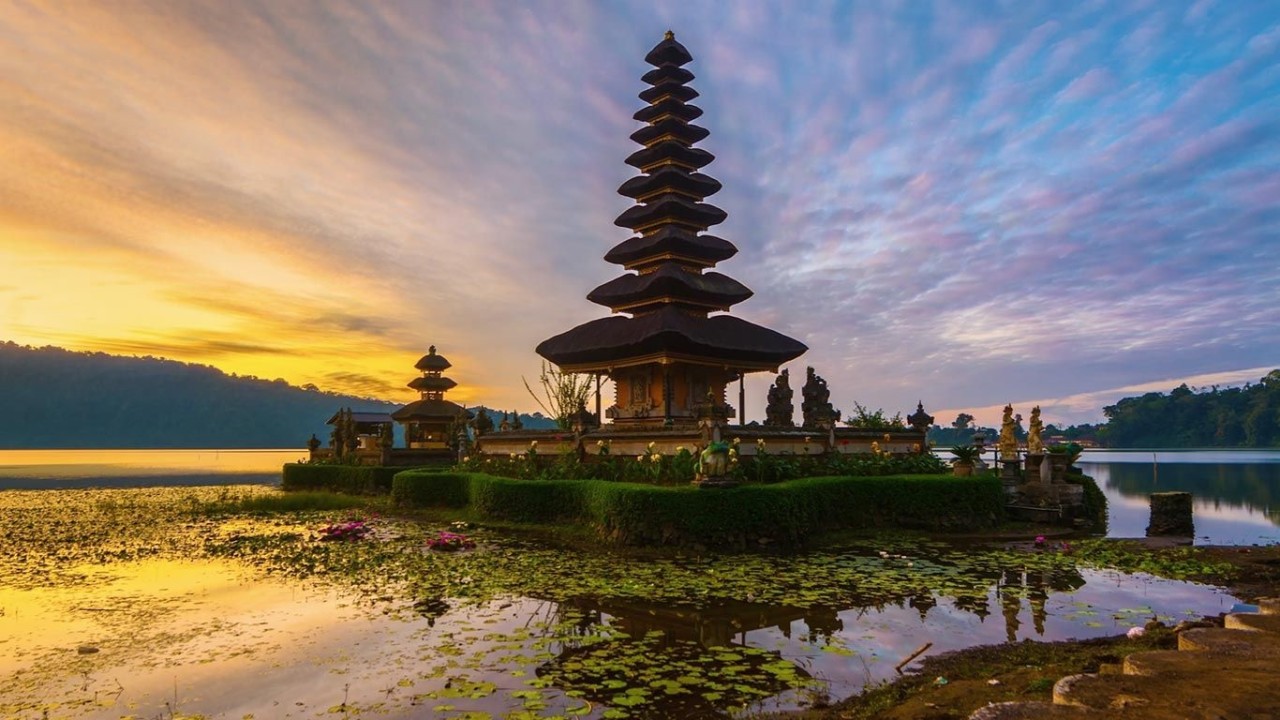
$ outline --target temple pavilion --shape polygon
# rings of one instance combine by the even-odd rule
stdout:
[[[447,450],[454,439],[450,437],[450,432],[456,432],[456,422],[470,419],[471,413],[458,404],[444,399],[444,393],[457,386],[456,382],[442,375],[452,364],[443,356],[438,354],[433,344],[414,367],[423,373],[408,383],[408,387],[420,392],[421,398],[391,413],[391,417],[403,425],[406,449]]]
[[[749,372],[773,371],[808,350],[802,342],[724,312],[753,295],[744,284],[711,268],[739,252],[731,242],[706,233],[727,218],[724,210],[703,201],[721,189],[719,181],[699,171],[714,160],[714,155],[694,145],[708,136],[708,130],[693,123],[704,111],[688,102],[699,96],[688,84],[695,76],[683,67],[693,58],[669,31],[664,39],[647,54],[644,60],[654,67],[641,78],[649,86],[638,95],[647,105],[632,116],[646,125],[629,136],[642,147],[624,161],[641,173],[623,183],[617,192],[637,202],[614,221],[636,234],[611,248],[603,258],[627,271],[591,291],[586,298],[613,311],[613,316],[591,321],[541,342],[535,350],[563,372],[592,374],[613,380],[615,400],[605,413],[617,429],[655,427],[677,428],[695,425],[700,418],[730,418],[736,414],[726,401],[726,386]]]

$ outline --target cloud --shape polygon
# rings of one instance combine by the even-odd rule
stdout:
[[[403,398],[414,360],[433,342],[454,361],[459,394],[502,407],[525,403],[519,377],[537,374],[536,343],[603,312],[583,296],[621,271],[600,258],[627,235],[611,223],[629,204],[613,190],[635,171],[625,165],[645,52],[669,26],[691,50],[714,175],[726,188],[714,199],[730,216],[716,231],[743,251],[720,268],[756,292],[732,312],[801,339],[840,407],[986,406],[1007,398],[1076,396],[1153,380],[1266,365],[1279,356],[1280,265],[1263,261],[1277,236],[1280,151],[1275,122],[1280,83],[1272,58],[1280,31],[1280,12],[1264,4],[1120,4],[1103,13],[1047,2],[1020,3],[999,14],[965,3],[831,5],[638,3],[455,3],[298,6],[242,0],[219,4],[136,3],[127,9],[29,4],[0,8],[0,238],[0,286],[8,287],[4,331],[18,341],[171,355],[240,372]],[[762,399],[766,378],[752,378],[748,388]]]

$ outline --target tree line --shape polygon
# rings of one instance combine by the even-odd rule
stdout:
[[[1192,388],[1184,383],[1168,393],[1152,392],[1122,399],[1114,405],[1103,407],[1106,423],[1066,426],[1046,425],[1042,436],[1048,441],[1056,437],[1065,442],[1082,441],[1102,447],[1119,448],[1263,448],[1280,447],[1280,368],[1270,372],[1258,382],[1231,388]],[[988,444],[994,444],[1000,429],[977,426],[971,413],[960,413],[949,427],[934,426],[929,433],[930,440],[940,447],[971,443],[975,434],[985,434]],[[1026,433],[1019,415],[1015,433],[1020,440],[1025,440]]]

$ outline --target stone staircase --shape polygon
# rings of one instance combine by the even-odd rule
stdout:
[[[1226,615],[1223,628],[1195,628],[1178,635],[1178,650],[1141,652],[1126,657],[1121,665],[1103,666],[1098,674],[1071,675],[1058,681],[1053,689],[1053,702],[1017,702],[993,704],[972,713],[969,720],[1055,720],[1059,718],[1130,718],[1138,720],[1280,720],[1280,598],[1259,600],[1259,613],[1238,613]]]

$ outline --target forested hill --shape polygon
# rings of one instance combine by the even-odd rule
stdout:
[[[138,358],[75,352],[53,347],[33,348],[0,342],[0,448],[302,448],[313,432],[327,442],[329,429],[324,423],[340,406],[362,411],[390,412],[400,405],[290,386],[282,380],[272,381],[229,375],[215,368],[155,358]]]
[[[1238,447],[1257,448],[1280,447],[1280,369],[1272,371],[1257,383],[1235,388],[1221,389],[1217,387],[1194,390],[1183,384],[1166,394],[1154,392],[1124,399],[1103,409],[1108,420],[1099,433],[1099,441],[1110,447],[1172,448],[1177,447]]]

